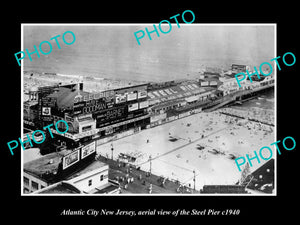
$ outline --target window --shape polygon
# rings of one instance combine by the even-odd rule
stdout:
[[[104,177],[104,175],[101,175],[100,177],[100,181],[103,181]]]
[[[38,183],[37,183],[33,181],[31,181],[32,188],[33,192],[34,190],[38,190]]]
[[[29,186],[29,179],[27,177],[23,177],[23,181],[25,186]]]
[[[91,186],[92,184],[92,180],[89,180],[88,182],[88,186]]]

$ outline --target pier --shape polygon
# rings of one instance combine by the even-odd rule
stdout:
[[[209,112],[213,111],[223,106],[239,101],[243,102],[244,101],[249,100],[253,98],[258,94],[267,90],[274,87],[274,84],[269,84],[264,86],[249,90],[243,90],[235,92],[231,94],[227,95],[222,98],[212,102],[208,104],[205,108],[207,108],[206,111]]]

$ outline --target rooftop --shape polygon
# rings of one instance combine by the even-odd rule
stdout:
[[[42,194],[75,194],[82,193],[77,188],[70,184],[65,182],[61,182],[54,184],[45,188],[40,191],[38,191],[35,193]]]
[[[110,182],[108,182],[108,183],[98,188],[96,188],[96,192],[95,190],[94,194],[102,194],[109,193],[119,188],[118,187],[117,185]]]
[[[66,155],[72,151],[70,150],[63,150],[59,152],[54,152],[46,155],[34,160],[28,162],[24,164],[24,171],[31,173],[40,177],[43,173],[44,174],[56,173],[58,166],[61,161],[62,157]]]
[[[48,97],[57,99],[57,104],[58,108],[69,108],[73,107],[74,103],[75,96],[77,96],[79,91],[80,96],[81,95],[84,96],[89,95],[89,92],[85,92],[80,90],[74,90],[67,88],[63,87],[59,87],[56,92],[53,93],[47,96]]]
[[[150,100],[157,100],[160,102],[182,98],[191,96],[197,94],[206,92],[211,90],[215,90],[214,88],[208,87],[209,88],[200,87],[197,82],[192,82],[194,83],[184,84],[179,84],[175,86],[170,86],[170,87],[158,89],[151,91],[148,92],[148,96],[150,97]]]
[[[64,179],[69,180],[70,180],[74,178],[78,177],[86,173],[93,171],[93,170],[107,166],[108,168],[108,165],[107,164],[97,160],[94,161],[90,164],[81,170],[68,176]]]

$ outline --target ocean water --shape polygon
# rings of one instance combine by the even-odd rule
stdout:
[[[158,38],[154,32],[150,41],[146,34],[141,40],[141,45],[137,44],[134,34],[137,30],[153,29],[153,25],[110,25],[90,26],[78,25],[74,26],[66,25],[62,26],[28,25],[24,26],[24,45],[23,49],[28,49],[32,53],[34,44],[37,48],[42,41],[50,41],[53,48],[51,53],[47,55],[32,55],[32,62],[27,56],[22,62],[26,71],[48,72],[75,75],[85,75],[105,78],[144,81],[150,82],[189,78],[198,78],[200,73],[206,66],[228,68],[234,63],[258,66],[261,62],[268,61],[274,57],[274,26],[241,25],[237,26],[214,26],[186,25],[182,24],[178,29],[175,23],[170,33],[162,34]],[[71,45],[66,45],[58,38],[61,48],[60,50],[53,40],[51,42],[50,38],[69,30],[75,34],[77,40]],[[42,44],[43,52],[48,52],[50,47],[46,44]],[[66,35],[67,42],[71,42],[73,38]]]

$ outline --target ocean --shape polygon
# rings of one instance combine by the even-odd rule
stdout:
[[[159,38],[152,33],[152,41],[146,36],[141,40],[141,45],[138,45],[134,36],[134,32],[153,27],[153,25],[96,25],[90,26],[78,25],[74,26],[66,25],[40,25],[36,26],[30,25],[24,26],[24,49],[28,48],[29,52],[33,52],[33,46],[38,46],[43,41],[51,41],[53,49],[51,53],[47,55],[40,54],[39,58],[33,53],[31,62],[27,57],[22,61],[25,71],[47,72],[74,75],[92,76],[102,78],[144,81],[149,82],[167,81],[177,79],[192,78],[199,78],[199,72],[203,71],[207,66],[229,69],[232,64],[243,64],[253,66],[258,66],[263,62],[274,58],[274,26],[245,25],[231,26],[221,25],[217,26],[213,25],[205,26],[196,24],[186,25],[182,24],[179,29],[174,24],[171,32],[167,34],[161,34]],[[59,49],[51,38],[68,30],[74,32],[77,40],[71,45],[65,45],[59,38],[61,49]],[[48,52],[49,45],[43,44],[43,51]]]

